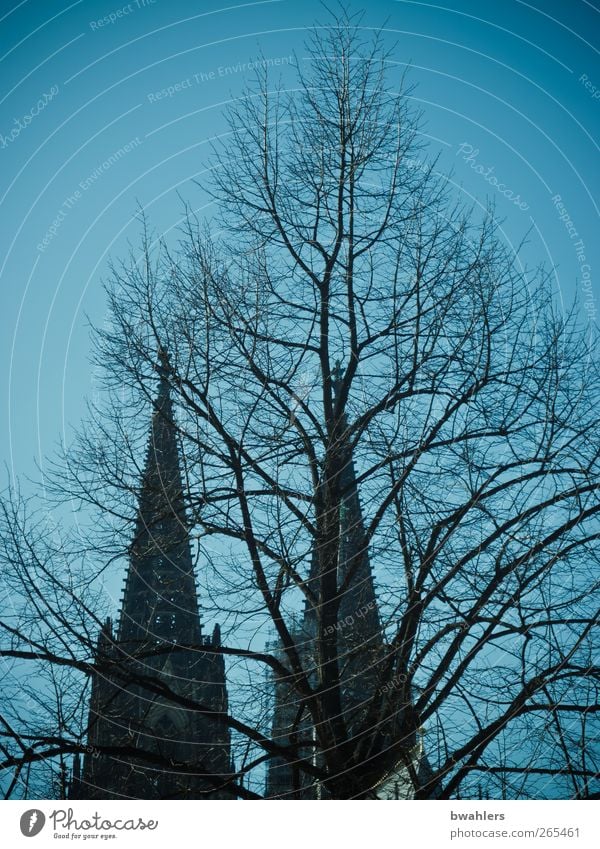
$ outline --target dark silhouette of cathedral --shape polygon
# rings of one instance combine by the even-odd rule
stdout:
[[[82,765],[75,756],[69,797],[76,799],[235,799],[229,726],[225,723],[228,701],[223,655],[219,651],[220,633],[218,624],[209,637],[202,634],[185,507],[176,426],[164,367],[153,414],[149,442],[117,631],[109,618],[99,633],[96,654],[97,671],[92,677],[86,752]],[[381,625],[352,456],[348,454],[338,482],[342,496],[337,580],[342,596],[336,629],[344,722],[347,730],[348,772],[354,772],[361,787],[368,786],[371,759],[378,758],[371,798],[408,798],[412,787],[405,766],[398,767],[397,745],[405,715],[394,686],[381,686],[389,677],[389,652]],[[273,682],[272,738],[278,743],[291,744],[297,738],[316,740],[315,729],[290,684],[280,677]],[[326,782],[316,782],[298,768],[293,759],[273,758],[267,763],[266,792],[267,798],[333,799]],[[318,619],[319,550],[313,552],[308,584],[317,605],[306,601],[293,635],[312,684],[318,686],[318,660],[315,649]],[[421,774],[429,768],[413,732],[412,739],[402,741]],[[318,766],[320,761],[315,745],[298,754]],[[381,757],[390,754],[382,783]],[[287,661],[277,645],[273,646],[284,665]]]
[[[409,771],[399,755],[399,751],[406,753],[418,783],[427,784],[432,773],[423,749],[421,736],[413,730],[408,713],[411,704],[403,685],[407,678],[394,664],[395,651],[386,642],[381,623],[352,453],[348,450],[342,465],[338,484],[341,497],[340,530],[337,569],[337,587],[341,597],[336,624],[337,656],[341,696],[341,711],[346,731],[344,769],[349,787],[354,782],[363,797],[375,799],[406,799],[414,795],[414,785]],[[298,739],[317,741],[317,733],[299,697],[284,678],[275,677],[272,738],[280,744],[292,746]],[[267,797],[285,799],[335,799],[326,782],[316,781],[296,767],[295,761],[280,758],[269,761],[266,790]],[[315,647],[319,601],[318,576],[323,573],[324,565],[319,562],[320,552],[314,549],[308,585],[317,604],[306,601],[293,637],[314,690],[319,686],[319,661]],[[322,763],[317,746],[299,748],[298,756],[318,766]],[[341,374],[338,364],[332,375],[334,392],[337,398]],[[274,644],[284,665],[286,659],[280,647]],[[344,418],[342,428],[347,430],[347,422]]]
[[[232,771],[229,728],[219,717],[226,714],[228,702],[223,655],[210,651],[221,643],[218,624],[210,637],[202,634],[185,507],[176,432],[168,383],[163,375],[154,406],[147,457],[140,492],[134,538],[131,546],[117,632],[109,618],[98,636],[96,662],[102,669],[92,677],[88,729],[88,749],[82,765],[75,757],[70,798],[210,799],[233,797],[228,785]],[[177,703],[156,691],[157,684],[178,695]]]
[[[341,496],[340,537],[337,570],[338,587],[341,595],[336,628],[342,711],[352,758],[368,770],[369,748],[373,741],[372,728],[368,721],[368,712],[373,696],[381,685],[386,654],[369,554],[365,539],[365,531],[352,456],[348,455],[339,476],[339,488]],[[316,733],[306,711],[303,717],[300,700],[284,679],[276,677],[272,732],[274,740],[285,745],[297,739],[316,739]],[[331,798],[326,784],[316,782],[296,768],[294,761],[279,759],[270,761],[267,779],[266,795],[270,798],[324,799]],[[318,616],[318,577],[323,568],[318,550],[314,550],[308,583],[317,601],[316,606],[306,599],[303,614],[293,635],[313,687],[318,686],[318,658],[315,650]],[[321,761],[314,748],[307,747],[298,753],[318,766]],[[340,375],[334,372],[334,391]],[[388,727],[382,730],[380,742],[384,740]],[[352,769],[349,757],[348,767]]]

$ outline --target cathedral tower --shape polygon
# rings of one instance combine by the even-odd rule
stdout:
[[[420,779],[428,766],[417,734],[402,729],[410,727],[405,715],[410,695],[395,683],[406,679],[402,675],[390,679],[389,662],[394,650],[387,644],[381,624],[352,451],[348,448],[339,476],[339,531],[337,573],[337,588],[341,597],[336,624],[337,656],[342,713],[346,733],[347,769],[348,779],[354,773],[363,789],[374,782],[366,797],[383,799],[408,798],[414,790],[405,763],[398,763],[398,746],[407,752]],[[275,743],[293,744],[295,740],[318,739],[309,717],[291,683],[280,676],[275,676],[272,732]],[[270,760],[267,774],[266,795],[271,798],[332,798],[326,783],[317,784],[290,762],[281,757]],[[313,687],[318,689],[318,659],[315,647],[318,609],[306,600],[301,622],[294,628],[293,637]],[[307,582],[318,602],[321,564],[318,550],[313,549]],[[298,754],[319,766],[320,754],[309,746]],[[334,395],[338,395],[341,376],[338,365],[333,373]],[[287,667],[287,658],[279,646],[279,659]],[[347,423],[344,418],[343,427],[347,434]]]
[[[89,747],[82,768],[77,758],[74,765],[71,798],[107,798],[174,799],[233,798],[227,786],[231,773],[230,734],[221,717],[227,712],[227,694],[223,656],[213,651],[221,643],[218,625],[210,637],[202,634],[181,475],[177,434],[164,362],[158,394],[154,406],[146,462],[139,495],[138,510],[116,633],[108,619],[97,638],[97,661],[107,670],[92,677],[87,742]],[[182,701],[173,701],[166,690],[176,694]]]
[[[337,579],[338,590],[341,594],[336,631],[342,703],[345,724],[350,737],[357,733],[365,718],[371,698],[379,684],[380,667],[385,651],[375,590],[353,460],[349,451],[339,476],[340,504]],[[285,680],[280,677],[274,683],[273,736],[276,742],[285,743],[291,731],[301,738],[314,737],[307,715],[302,720],[298,719],[298,698]],[[326,788],[315,786],[292,765],[281,758],[271,760],[267,776],[267,796],[274,798],[327,798]],[[312,684],[317,685],[318,660],[315,645],[318,611],[306,600],[302,617],[293,634],[306,670],[311,670]],[[312,554],[307,584],[317,599],[319,594],[319,576],[321,567],[319,551],[315,549]],[[341,376],[338,365],[332,376],[336,397]],[[307,750],[304,758],[319,758]],[[281,653],[280,660],[287,666],[286,657]],[[342,426],[347,429],[345,418]],[[357,737],[356,746],[361,744]]]

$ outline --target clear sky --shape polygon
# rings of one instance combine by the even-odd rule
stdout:
[[[174,239],[182,207],[179,195],[210,216],[206,196],[193,180],[205,180],[211,139],[224,131],[222,104],[240,95],[253,73],[246,66],[262,54],[285,85],[294,86],[293,63],[306,61],[302,44],[306,28],[327,15],[316,0],[262,0],[238,4],[199,0],[78,0],[1,0],[0,7],[0,342],[3,367],[0,379],[2,458],[12,475],[31,474],[82,415],[84,398],[93,394],[95,377],[87,359],[89,342],[87,317],[101,324],[105,311],[100,281],[107,276],[108,258],[121,258],[140,233],[135,210],[144,207],[156,232]],[[481,204],[492,197],[504,222],[505,238],[514,243],[530,232],[524,258],[531,264],[558,265],[554,292],[568,305],[578,293],[581,322],[593,321],[595,297],[600,315],[598,212],[598,146],[600,115],[599,9],[588,0],[491,0],[440,0],[439,4],[401,0],[365,0],[364,27],[384,27],[386,40],[395,46],[389,70],[390,86],[397,83],[407,64],[412,65],[413,98],[424,109],[426,133],[443,169],[453,168],[457,191]]]

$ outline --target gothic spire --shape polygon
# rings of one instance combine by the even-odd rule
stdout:
[[[358,645],[365,645],[373,642],[382,643],[382,637],[371,564],[365,538],[365,530],[356,477],[355,467],[350,448],[348,448],[346,459],[339,477],[339,490],[341,494],[340,515],[340,533],[338,563],[338,587],[344,591],[338,618],[339,622],[353,622],[345,638]],[[343,376],[340,360],[336,362],[331,374],[334,405],[338,400]],[[318,588],[317,576],[319,568],[318,550],[314,549],[310,569],[309,586],[316,592]],[[305,620],[311,618],[308,603],[305,607]],[[347,431],[347,418],[344,412],[343,425]]]
[[[160,379],[152,417],[145,466],[140,489],[134,535],[129,552],[129,566],[125,584],[118,638],[120,642],[135,641],[169,642],[199,644],[201,639],[200,622],[184,497],[177,436],[169,380],[170,367],[166,353],[161,349],[157,369]]]

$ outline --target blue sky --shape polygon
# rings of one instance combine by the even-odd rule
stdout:
[[[303,41],[308,26],[327,17],[320,3],[309,0],[267,0],[242,4],[179,0],[79,0],[4,0],[0,7],[0,309],[2,371],[0,377],[2,457],[11,475],[36,474],[35,467],[82,416],[84,399],[94,394],[96,377],[88,362],[89,320],[102,323],[105,312],[101,283],[107,276],[109,258],[122,258],[140,233],[135,211],[143,206],[156,232],[174,240],[182,208],[180,196],[209,217],[212,211],[201,186],[209,167],[210,140],[224,132],[223,104],[241,95],[252,76],[246,65],[262,54],[286,86],[295,86],[293,62],[306,62]],[[453,168],[456,191],[479,205],[494,198],[507,240],[515,244],[529,232],[524,261],[558,266],[553,285],[559,303],[569,304],[577,293],[581,322],[594,320],[594,297],[600,302],[598,227],[598,146],[600,115],[599,11],[594,2],[497,0],[484,4],[462,0],[443,0],[439,3],[371,0],[363,20],[363,27],[384,27],[386,43],[395,46],[389,68],[389,84],[393,86],[409,64],[415,104],[424,110],[424,130],[443,170]]]

